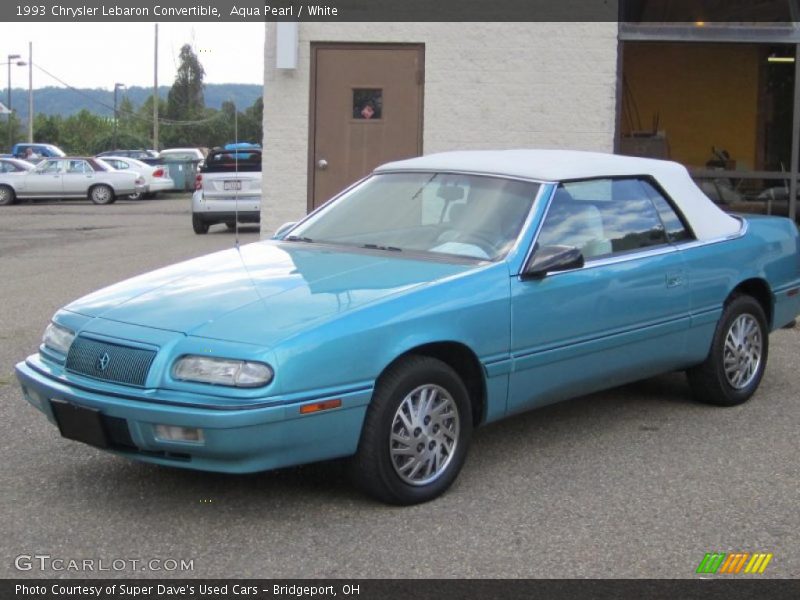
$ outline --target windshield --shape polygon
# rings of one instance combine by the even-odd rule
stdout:
[[[347,245],[395,252],[410,251],[488,260],[501,259],[510,249],[519,234],[540,186],[536,183],[476,175],[420,172],[379,174],[369,178],[327,206],[308,220],[292,230],[284,239],[290,241]]]

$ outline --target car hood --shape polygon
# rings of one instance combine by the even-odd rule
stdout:
[[[66,310],[91,317],[192,335],[269,346],[320,321],[329,319],[392,295],[464,272],[475,265],[405,258],[378,252],[343,251],[324,246],[264,241],[190,260],[121,282],[88,295],[66,306]]]

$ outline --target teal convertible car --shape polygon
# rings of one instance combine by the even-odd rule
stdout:
[[[56,312],[37,352],[15,368],[25,397],[69,438],[150,463],[210,471],[251,472],[346,456],[356,484],[382,501],[407,505],[432,499],[449,488],[463,466],[474,427],[535,407],[669,371],[686,370],[696,400],[723,406],[739,405],[755,393],[765,371],[770,332],[793,321],[800,310],[800,241],[796,226],[786,218],[725,215],[703,195],[680,164],[573,151],[515,150],[442,153],[384,165],[301,221],[281,228],[274,238],[170,266],[94,292]]]

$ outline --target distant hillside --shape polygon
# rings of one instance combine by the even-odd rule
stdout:
[[[34,114],[59,114],[66,117],[85,109],[98,115],[112,116],[114,101],[113,91],[98,89],[83,89],[75,90],[53,87],[34,89]],[[205,89],[205,105],[211,108],[219,109],[224,101],[233,100],[239,109],[243,110],[253,104],[262,94],[263,86],[254,84],[206,84]],[[22,120],[27,120],[28,108],[28,89],[13,87],[12,92],[12,106]],[[152,87],[148,88],[135,86],[118,92],[120,102],[123,96],[127,96],[137,109],[152,94]],[[159,86],[159,96],[166,99],[170,86]],[[1,100],[5,103],[6,94],[4,89]]]

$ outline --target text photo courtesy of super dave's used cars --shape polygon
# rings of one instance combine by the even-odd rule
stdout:
[[[66,305],[53,316],[38,351],[15,367],[25,398],[65,436],[136,460],[198,470],[244,473],[347,456],[354,483],[373,497],[391,504],[411,504],[430,500],[448,490],[465,462],[473,428],[522,411],[670,371],[686,371],[695,399],[722,407],[743,404],[757,391],[767,364],[770,332],[792,323],[800,310],[800,237],[788,218],[725,214],[704,195],[678,163],[593,153],[550,150],[445,152],[383,165],[299,222],[283,226],[274,237],[173,265],[105,288]]]

